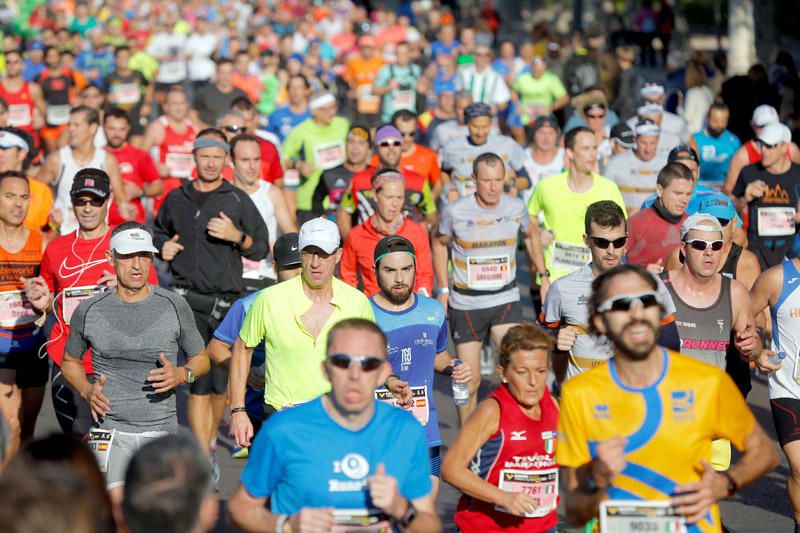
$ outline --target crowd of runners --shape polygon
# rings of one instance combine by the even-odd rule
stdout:
[[[545,23],[507,41],[499,11],[488,1],[470,13],[455,3],[409,0],[389,9],[346,0],[141,2],[20,2],[0,14],[6,22],[0,53],[0,416],[0,530],[12,532],[200,532],[219,526],[257,532],[435,532],[451,521],[463,533],[500,531],[555,532],[561,518],[588,531],[726,531],[718,504],[774,469],[781,449],[788,462],[787,497],[800,532],[800,212],[800,150],[792,140],[800,119],[800,78],[790,53],[738,76],[726,75],[725,54],[668,48],[675,20],[668,1],[639,3],[636,11],[562,35]],[[234,457],[246,462],[234,496],[219,509],[221,423],[235,442]],[[746,402],[754,372],[766,374],[777,444],[759,425]],[[440,380],[452,387],[460,431],[453,442],[443,442],[433,385]],[[36,440],[34,434],[47,389],[61,432]],[[443,481],[463,493],[454,516],[440,516],[435,502]],[[178,423],[179,388],[188,394],[187,427]],[[528,291],[537,317],[534,324],[522,319]],[[529,286],[517,280],[522,267],[532,274]],[[497,384],[484,398],[481,379]]]

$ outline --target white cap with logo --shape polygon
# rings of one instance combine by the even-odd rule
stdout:
[[[309,246],[313,246],[319,248],[329,255],[339,248],[341,241],[339,230],[336,224],[330,220],[320,217],[306,222],[301,226],[299,234],[299,249],[302,251]]]
[[[689,231],[694,230],[713,232],[718,232],[722,233],[723,229],[719,221],[716,217],[703,213],[697,213],[690,216],[684,220],[681,226],[681,240],[684,240]]]
[[[787,126],[778,122],[768,124],[763,128],[758,136],[758,141],[759,141],[771,147],[780,144],[791,142],[791,132]]]
[[[153,244],[152,237],[148,230],[137,228],[132,228],[115,233],[111,238],[109,244],[109,248],[118,254],[123,255],[145,252],[154,253],[159,253]]]

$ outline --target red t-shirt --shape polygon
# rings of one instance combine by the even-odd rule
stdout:
[[[43,255],[40,272],[51,292],[55,294],[53,305],[57,315],[57,321],[51,332],[47,348],[48,354],[57,365],[61,365],[66,342],[71,328],[64,322],[64,290],[78,287],[95,286],[105,271],[113,272],[113,268],[106,259],[105,254],[109,247],[111,229],[103,237],[94,239],[78,239],[76,231],[49,241]],[[88,374],[93,373],[90,350],[82,360],[84,370]],[[158,280],[155,269],[151,267],[148,280],[151,284],[158,285]],[[77,357],[81,354],[70,354]],[[76,299],[70,301],[75,303]]]
[[[264,139],[257,137],[261,148],[262,166],[262,178],[270,183],[274,184],[279,179],[283,178],[283,170],[281,165],[280,156],[275,146],[270,142]]]
[[[661,259],[664,265],[671,251],[680,245],[680,231],[682,222],[688,217],[685,213],[678,223],[671,224],[658,215],[653,208],[650,207],[639,211],[629,218],[628,223],[627,262],[644,267]]]
[[[106,146],[106,151],[115,157],[119,165],[122,180],[131,183],[141,189],[144,183],[151,183],[160,178],[157,168],[148,153],[127,143],[116,149]],[[116,204],[112,203],[109,209],[109,223],[114,226],[126,221],[120,215]],[[135,220],[143,224],[145,223],[145,212],[140,198],[135,198],[129,202],[137,208]]]

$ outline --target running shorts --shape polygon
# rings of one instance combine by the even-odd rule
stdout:
[[[461,310],[450,307],[448,309],[448,320],[453,340],[456,345],[471,342],[479,342],[486,343],[490,342],[490,331],[492,327],[507,324],[517,324],[522,323],[522,312],[520,302],[516,301],[498,306],[474,310]]]
[[[775,398],[770,400],[770,404],[774,423],[779,442],[782,447],[790,443],[800,439],[800,424],[797,423],[800,416],[800,400],[792,398]]]

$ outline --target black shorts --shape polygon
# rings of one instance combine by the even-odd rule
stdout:
[[[45,387],[49,378],[49,358],[45,352],[42,357],[39,357],[39,348],[41,344],[37,343],[35,349],[24,352],[0,353],[0,369],[7,369],[16,371],[15,383],[20,388]]]
[[[453,340],[456,345],[471,342],[479,342],[486,343],[490,342],[490,331],[492,327],[507,324],[517,324],[522,323],[522,313],[520,301],[513,302],[483,309],[471,310],[460,310],[448,307],[448,319]]]
[[[770,400],[770,405],[774,423],[778,439],[782,447],[790,443],[800,439],[800,400],[789,398],[776,398]]]
[[[93,422],[92,412],[90,406],[68,382],[61,372],[59,367],[55,362],[52,366],[52,376],[51,389],[52,401],[57,420],[63,432],[74,436],[83,437],[89,430]],[[91,384],[95,381],[94,374],[86,376]]]

